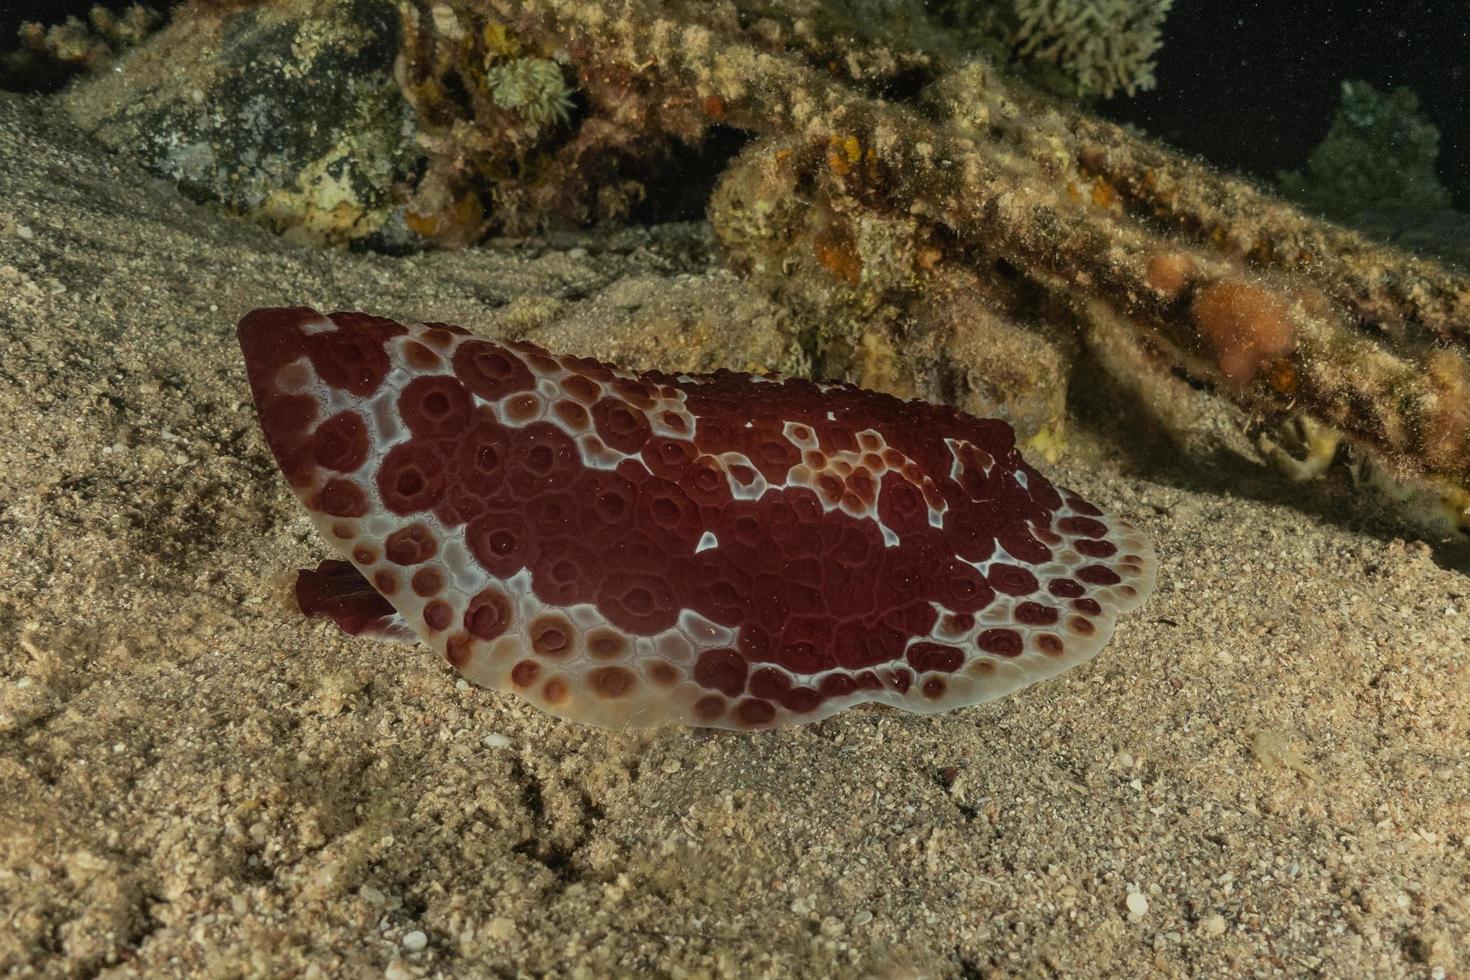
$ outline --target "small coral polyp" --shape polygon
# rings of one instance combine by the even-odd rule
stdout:
[[[681,724],[747,730],[814,721],[868,700],[926,714],[989,700],[1083,662],[1107,643],[1118,615],[1141,604],[1154,587],[1157,560],[1144,534],[1049,481],[1020,458],[1007,423],[847,386],[719,371],[709,375],[632,374],[586,358],[555,355],[529,343],[497,344],[442,323],[406,325],[370,315],[293,308],[256,310],[240,321],[239,335],[265,438],[297,496],[342,558],[300,575],[296,592],[304,612],[330,616],[351,633],[390,639],[420,638],[475,684],[518,694],[559,717],[609,727]]]

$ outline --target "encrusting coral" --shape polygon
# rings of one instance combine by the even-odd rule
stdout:
[[[1281,193],[1308,211],[1407,249],[1470,269],[1470,223],[1452,208],[1452,196],[1439,178],[1439,130],[1419,109],[1418,96],[1402,86],[1385,93],[1362,81],[1345,80],[1341,86],[1340,103],[1327,134],[1309,156],[1303,170],[1278,173],[1276,184]]]
[[[819,372],[900,395],[948,402],[977,415],[999,415],[1010,420],[1024,440],[1049,441],[1061,430],[1065,409],[1067,363],[1077,344],[1038,321],[1024,326],[1005,315],[1020,302],[1012,289],[959,264],[943,261],[942,238],[932,226],[905,215],[878,213],[825,193],[820,180],[809,180],[810,153],[799,152],[805,143],[781,139],[755,142],[730,165],[712,197],[709,214],[732,265],[768,284],[784,303],[815,326],[807,342]],[[855,141],[827,146],[824,168],[834,174],[865,165],[863,152]]]
[[[1370,209],[1440,210],[1449,206],[1449,195],[1435,173],[1440,137],[1439,130],[1420,114],[1417,95],[1403,86],[1385,94],[1364,81],[1343,81],[1340,104],[1327,135],[1309,157],[1305,173],[1292,171],[1280,174],[1277,180],[1283,192],[1308,208],[1347,223],[1359,212]]]
[[[1257,437],[1262,455],[1300,478],[1344,456],[1365,485],[1381,487],[1436,531],[1470,525],[1470,278],[1302,213],[1279,199],[1013,79],[924,24],[922,7],[886,2],[878,13],[911,24],[887,41],[870,29],[842,28],[865,5],[769,0],[618,0],[443,0],[399,5],[401,38],[394,76],[407,103],[422,164],[399,198],[404,225],[419,235],[451,246],[563,224],[619,222],[691,175],[670,172],[683,147],[732,146],[731,132],[751,140],[722,171],[708,211],[727,256],[802,316],[809,357],[816,372],[1016,418],[1023,435],[1056,447],[1067,378],[1085,364],[1111,373],[1139,416],[1183,432],[1196,414],[1170,408],[1201,397]],[[1167,4],[1133,2],[1145,29]],[[1036,3],[1036,10],[1105,9],[1107,4]],[[1147,83],[1140,69],[1112,77],[1123,88]]]
[[[921,105],[900,104],[871,94],[873,65],[895,65],[901,56],[873,47],[854,52],[844,72],[806,61],[795,25],[744,25],[733,4],[693,5],[636,0],[611,8],[552,0],[476,0],[520,36],[570,53],[580,78],[600,80],[586,89],[593,111],[640,119],[648,129],[694,137],[717,121],[767,137],[769,191],[747,193],[776,238],[763,247],[734,235],[735,253],[782,252],[781,236],[808,236],[818,265],[847,286],[863,285],[862,228],[869,221],[896,221],[908,228],[916,277],[959,267],[1017,298],[1011,311],[1035,310],[1039,300],[1070,311],[1085,335],[1092,309],[1114,316],[1147,355],[1132,362],[1165,387],[1180,370],[1272,430],[1306,419],[1335,430],[1380,472],[1437,500],[1435,511],[1413,516],[1440,529],[1470,524],[1470,424],[1466,423],[1465,350],[1470,341],[1470,279],[1307,216],[1244,181],[1224,176],[1122,128],[1029,91],[975,60],[950,65],[934,58]]]
[[[156,25],[159,19],[157,12],[139,4],[133,4],[120,13],[99,5],[91,6],[86,23],[72,14],[62,23],[49,26],[37,21],[23,21],[18,32],[23,50],[34,56],[45,57],[71,70],[97,71],[109,64],[118,52],[140,43]]]
[[[1080,94],[1111,96],[1121,89],[1129,94],[1154,87],[1152,58],[1161,44],[1162,24],[1174,0],[1019,0],[1017,6],[1021,21],[1016,33],[1020,54],[1064,65],[1075,79]]]

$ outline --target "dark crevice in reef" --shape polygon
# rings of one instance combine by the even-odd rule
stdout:
[[[751,139],[750,133],[724,125],[714,125],[698,144],[675,144],[658,176],[649,181],[646,195],[629,217],[632,223],[652,226],[665,223],[702,220],[717,182],[731,161]]]
[[[882,79],[873,94],[892,102],[911,104],[917,102],[921,92],[936,80],[936,74],[927,67],[915,66]]]

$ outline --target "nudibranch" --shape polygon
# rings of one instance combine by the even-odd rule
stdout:
[[[494,343],[442,322],[407,325],[372,315],[287,308],[255,310],[237,328],[264,436],[293,491],[342,558],[300,575],[296,595],[305,613],[328,615],[352,633],[424,641],[474,684],[519,695],[558,717],[601,726],[680,724],[747,730],[814,721],[866,701],[928,714],[995,698],[1088,660],[1108,641],[1118,616],[1142,603],[1155,585],[1156,557],[1144,533],[1047,480],[1020,457],[1007,423],[839,384],[721,372],[699,375],[626,372],[588,358],[552,354],[528,342]]]

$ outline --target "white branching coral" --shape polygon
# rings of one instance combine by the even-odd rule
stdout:
[[[573,106],[570,96],[572,90],[566,83],[559,65],[550,59],[524,56],[487,68],[485,77],[491,96],[497,105],[536,125],[566,122]]]
[[[1014,36],[1020,55],[1054,63],[1074,79],[1081,94],[1111,96],[1121,89],[1130,94],[1154,87],[1153,57],[1161,44],[1161,28],[1174,0],[1014,0],[1021,23]]]

